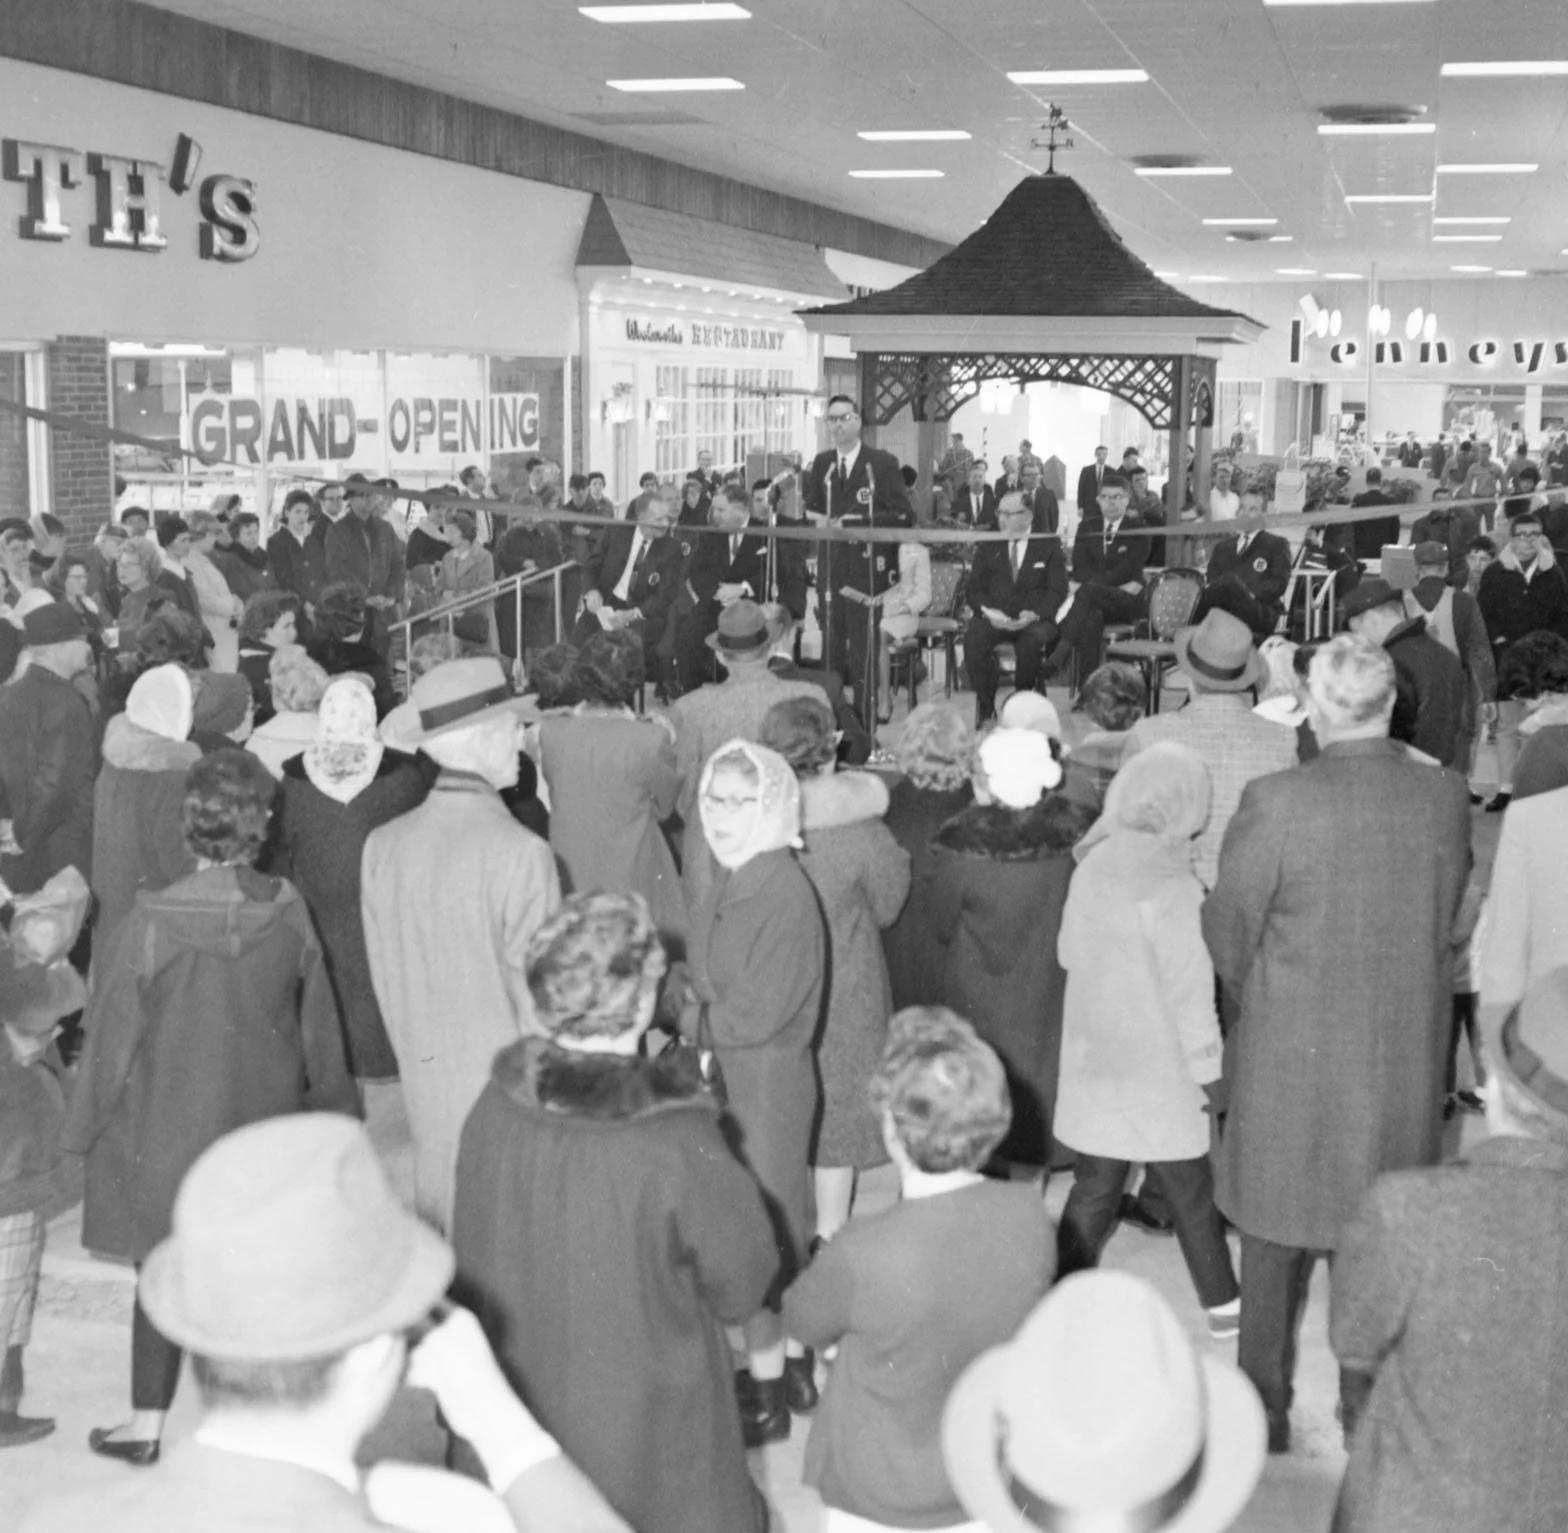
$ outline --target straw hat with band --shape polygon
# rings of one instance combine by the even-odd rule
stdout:
[[[471,727],[508,711],[531,717],[537,713],[534,698],[517,696],[501,663],[491,655],[452,660],[435,667],[413,683],[409,701],[393,709],[381,723],[382,740],[395,750],[412,753],[428,740],[449,732]]]
[[[1267,675],[1267,668],[1254,646],[1251,630],[1238,618],[1220,608],[1213,608],[1200,623],[1180,630],[1173,641],[1177,666],[1204,690],[1222,692],[1241,692],[1262,684]]]
[[[943,1449],[949,1480],[965,1511],[995,1533],[1216,1533],[1228,1527],[1249,1499],[1267,1456],[1264,1410],[1252,1385],[1232,1366],[1197,1354],[1173,1312],[1151,1285],[1129,1273],[1098,1269],[1066,1278],[1035,1308],[1011,1342],[981,1354],[958,1379],[949,1396],[943,1419]]]
[[[147,1256],[139,1278],[139,1301],[157,1329],[178,1345],[206,1357],[231,1361],[282,1362],[332,1356],[383,1333],[405,1330],[425,1317],[451,1284],[455,1261],[449,1246],[398,1203],[363,1126],[342,1114],[315,1113],[279,1117],[237,1129],[208,1148],[187,1173],[174,1204],[172,1233]]]
[[[1568,1143],[1568,968],[1557,968],[1535,982],[1517,1004],[1491,1004],[1481,1007],[1480,1025],[1488,1069],[1495,1071],[1513,1092],[1527,1099],[1556,1143]]]
[[[705,638],[707,645],[721,655],[743,657],[756,654],[765,655],[771,650],[774,640],[766,615],[761,605],[741,598],[719,611],[716,631]]]

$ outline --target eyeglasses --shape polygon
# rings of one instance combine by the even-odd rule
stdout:
[[[760,803],[760,799],[756,796],[733,798],[723,798],[708,794],[703,794],[703,804],[712,810],[724,813],[736,814],[748,807]]]
[[[829,413],[826,418],[829,424],[834,424],[840,423],[857,418],[856,412],[842,412],[837,414]]]
[[[1516,530],[1511,533],[1512,539],[1516,541],[1538,541],[1543,535],[1540,530]]]

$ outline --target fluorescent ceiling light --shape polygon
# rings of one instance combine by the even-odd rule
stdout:
[[[1522,61],[1480,61],[1443,63],[1440,73],[1444,77],[1496,78],[1509,77],[1558,76],[1568,75],[1568,60],[1526,60]]]
[[[1149,77],[1146,71],[1136,68],[1026,70],[1009,72],[1007,78],[1013,83],[1021,85],[1081,85],[1146,83]]]
[[[848,172],[851,177],[863,179],[921,179],[942,178],[946,173],[939,169],[861,169]]]
[[[1325,5],[1390,4],[1401,3],[1433,3],[1433,0],[1263,0],[1266,7],[1295,7]]]
[[[1227,276],[1219,275],[1192,274],[1187,280],[1197,283],[1221,283],[1228,280]]]
[[[741,90],[745,88],[741,82],[728,77],[698,77],[694,78],[680,78],[609,80],[605,83],[611,88],[625,92],[687,92]]]
[[[1538,163],[1520,162],[1501,162],[1499,163],[1460,163],[1438,164],[1436,170],[1438,174],[1532,174],[1539,169]]]
[[[1179,279],[1180,274],[1173,271],[1155,271],[1153,274],[1158,278],[1165,280],[1174,280]]]
[[[1279,219],[1270,217],[1241,218],[1203,218],[1202,223],[1206,226],[1237,227],[1261,227],[1277,225]]]
[[[1522,277],[1528,275],[1527,269],[1499,269],[1493,274],[1502,277]]]
[[[737,4],[725,3],[653,3],[588,6],[579,6],[580,14],[594,21],[610,24],[734,20],[750,19],[751,13]]]
[[[1502,226],[1511,223],[1511,216],[1434,216],[1433,223],[1437,225],[1449,225]]]
[[[1328,280],[1362,280],[1362,274],[1355,272],[1324,272],[1324,277]]]
[[[1501,242],[1503,236],[1495,234],[1434,234],[1432,238],[1433,242],[1462,243],[1490,243]]]
[[[1423,135],[1429,135],[1436,132],[1437,125],[1432,122],[1391,122],[1387,123],[1326,123],[1318,125],[1317,132],[1322,136]]]
[[[1451,265],[1451,271],[1458,273],[1478,274],[1491,272],[1493,268],[1483,265],[1466,265]]]
[[[1346,204],[1427,204],[1435,202],[1435,192],[1425,194],[1350,194],[1345,197]]]
[[[1145,166],[1135,167],[1136,174],[1142,177],[1230,176],[1233,172],[1230,166],[1190,165],[1177,165],[1175,166]]]
[[[1293,242],[1293,236],[1280,234],[1269,235],[1267,243],[1280,243]]]
[[[1276,268],[1275,274],[1297,277],[1314,276],[1318,274],[1315,269],[1301,268]]]
[[[934,129],[930,130],[871,130],[861,131],[856,135],[862,140],[872,142],[960,141],[969,140],[972,135],[964,130]]]

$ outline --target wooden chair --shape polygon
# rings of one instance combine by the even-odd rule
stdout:
[[[931,573],[932,595],[927,611],[919,618],[917,632],[913,637],[894,646],[892,652],[894,664],[903,666],[910,710],[917,706],[917,662],[923,654],[942,648],[944,656],[944,697],[951,698],[956,667],[956,642],[965,625],[957,615],[963,605],[967,580],[967,565],[959,560],[943,561],[933,560]]]
[[[1175,664],[1175,634],[1190,624],[1204,589],[1203,573],[1195,569],[1180,567],[1161,570],[1152,580],[1147,591],[1148,616],[1138,624],[1134,637],[1117,639],[1107,646],[1106,659],[1136,664],[1142,672],[1146,688],[1145,714],[1159,713],[1165,672]]]

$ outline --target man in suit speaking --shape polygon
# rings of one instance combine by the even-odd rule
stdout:
[[[911,527],[915,519],[896,457],[862,442],[862,417],[853,399],[837,394],[828,401],[826,417],[833,446],[816,456],[805,476],[802,495],[808,516],[818,524],[834,528]],[[898,576],[897,548],[892,544],[833,540],[820,545],[818,560],[819,623],[824,637],[823,667],[846,678],[857,688],[856,707],[864,719],[867,701],[858,695],[865,672],[868,626],[865,607],[840,594],[848,587],[872,597],[882,594]]]
[[[1032,691],[1039,678],[1042,661],[1056,634],[1055,616],[1069,592],[1064,558],[1057,538],[1031,536],[1032,512],[1020,491],[1003,497],[997,511],[999,527],[1009,540],[983,543],[977,551],[969,579],[969,600],[975,614],[965,637],[966,668],[977,699],[977,717],[982,722],[994,716],[997,679],[993,653],[999,643],[1012,643],[1015,651],[1017,688]]]

